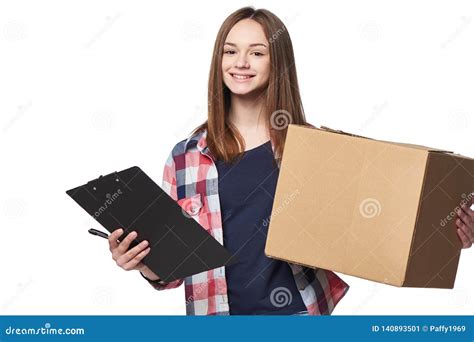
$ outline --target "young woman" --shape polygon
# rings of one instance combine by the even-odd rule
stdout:
[[[131,241],[136,238],[136,233],[131,233],[120,243],[116,242],[123,230],[119,229],[110,235],[109,242],[113,258],[120,267],[126,270],[138,270],[157,290],[172,289],[185,283],[187,315],[249,315],[253,314],[282,315],[298,314],[329,315],[350,287],[330,270],[308,268],[266,257],[264,252],[267,230],[266,220],[270,217],[283,147],[288,123],[312,126],[306,122],[299,92],[292,44],[286,27],[275,15],[265,9],[255,10],[247,6],[231,14],[221,26],[215,43],[209,80],[209,97],[208,120],[191,133],[190,137],[176,144],[166,162],[163,177],[163,188],[216,239],[238,258],[238,262],[232,266],[222,267],[168,283],[163,282],[141,262],[150,250],[146,241],[128,251]],[[458,233],[465,248],[470,247],[473,239],[473,211],[466,205],[458,215]]]

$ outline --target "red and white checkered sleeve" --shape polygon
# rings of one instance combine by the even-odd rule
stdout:
[[[162,185],[163,190],[174,200],[177,201],[177,197],[176,174],[176,167],[172,151],[168,157],[165,164],[163,172]]]

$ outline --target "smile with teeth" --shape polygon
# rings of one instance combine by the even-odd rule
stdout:
[[[233,78],[240,80],[244,80],[249,79],[255,76],[253,75],[245,75],[235,74],[231,74]]]

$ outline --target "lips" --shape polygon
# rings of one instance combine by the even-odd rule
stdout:
[[[245,81],[250,79],[254,77],[256,75],[250,74],[244,74],[234,73],[230,73],[230,74],[233,78],[233,79],[241,81]]]

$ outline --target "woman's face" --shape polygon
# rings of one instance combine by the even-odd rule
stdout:
[[[224,51],[222,61],[222,69],[224,82],[231,92],[238,95],[245,95],[260,91],[267,87],[270,73],[270,60],[268,43],[263,30],[260,24],[250,19],[244,19],[235,24],[228,34],[223,47]]]

